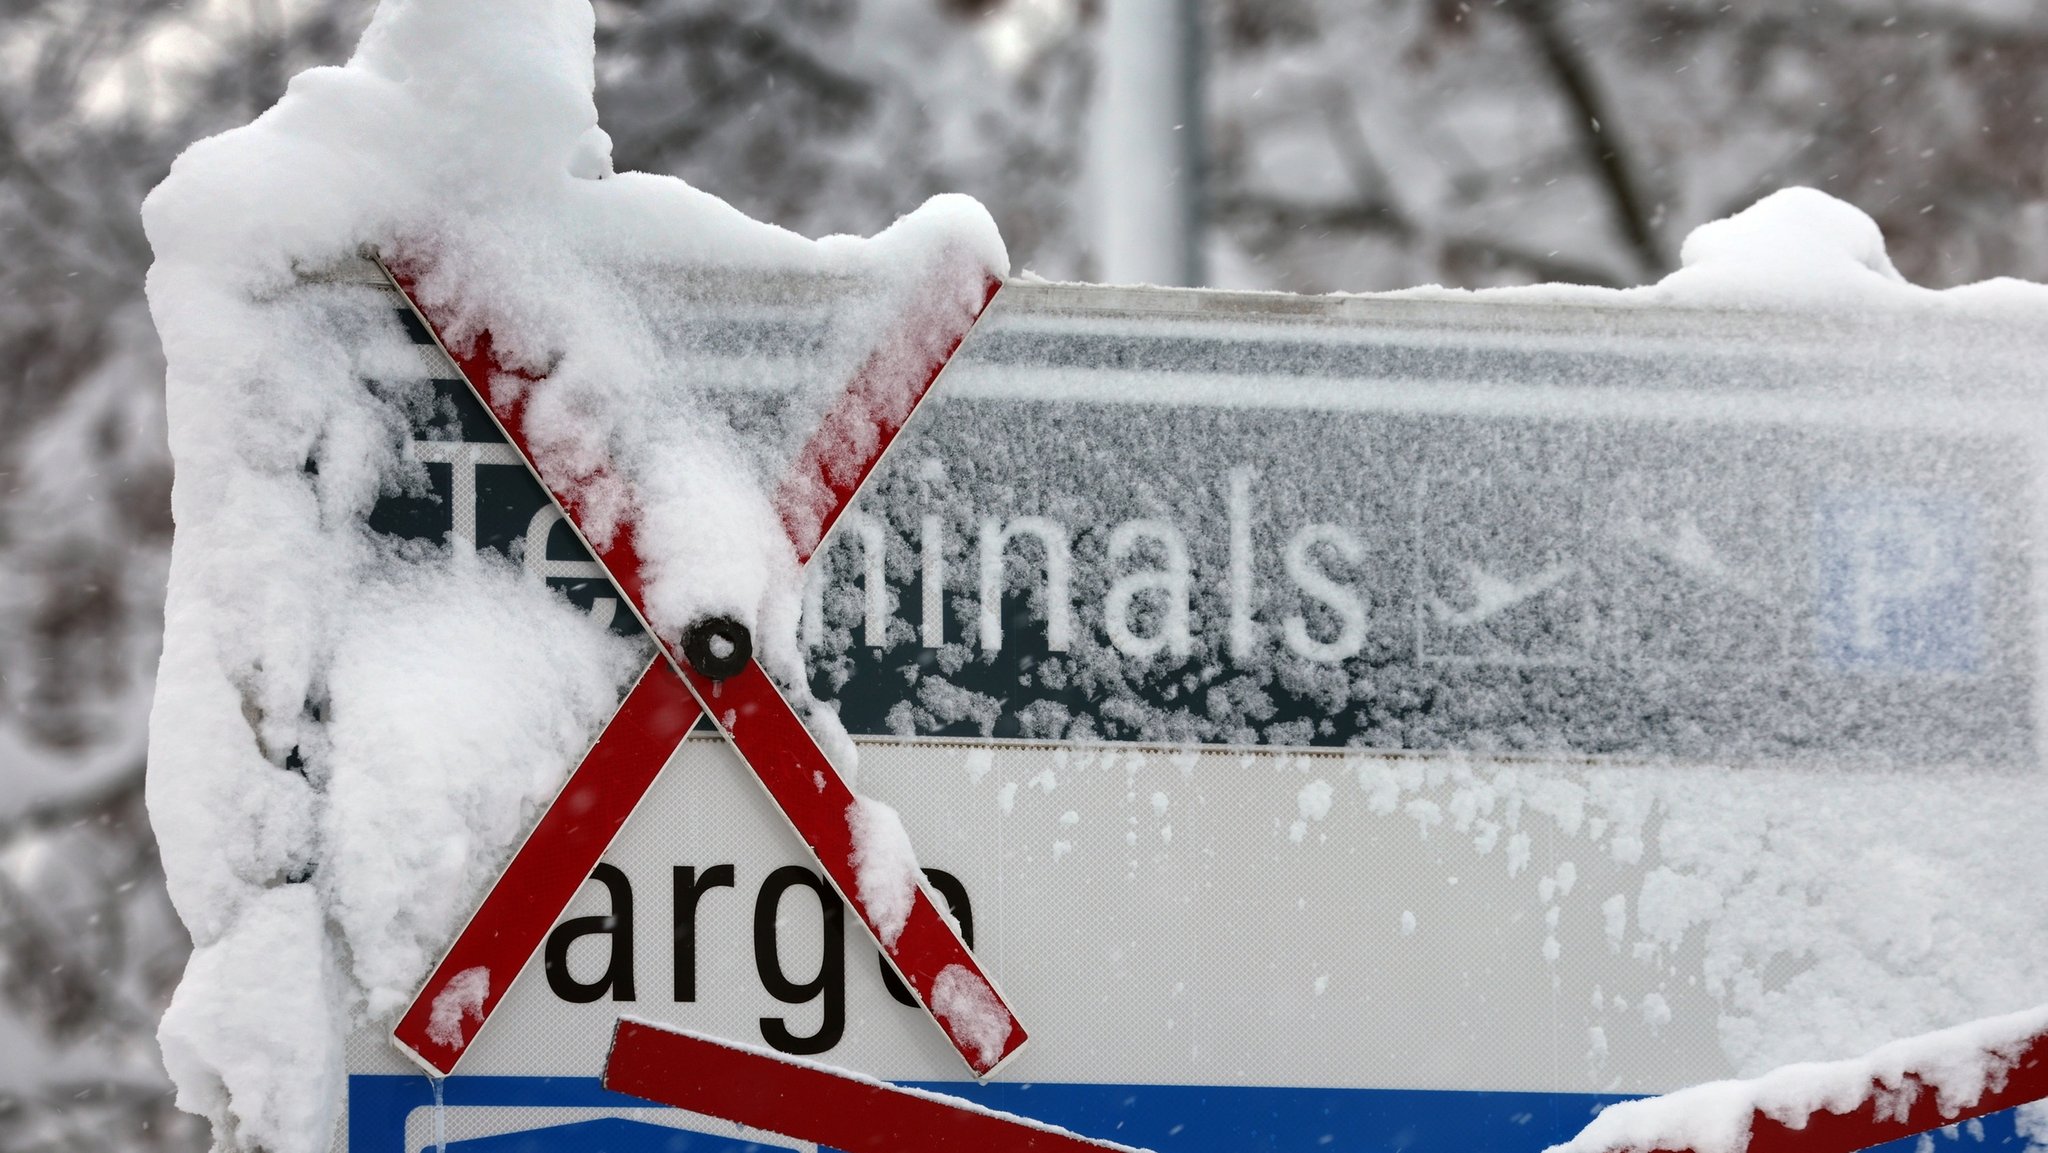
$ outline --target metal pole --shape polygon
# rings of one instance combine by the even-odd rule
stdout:
[[[1102,34],[1091,158],[1093,172],[1098,278],[1111,282],[1188,286],[1203,283],[1203,47],[1198,0],[1108,0]]]

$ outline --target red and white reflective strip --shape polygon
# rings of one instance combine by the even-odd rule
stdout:
[[[1130,1147],[1088,1138],[1034,1120],[984,1108],[958,1098],[901,1088],[825,1066],[668,1027],[623,1018],[617,1026],[602,1083],[609,1089],[849,1153],[1136,1153]]]
[[[862,899],[853,862],[855,797],[757,661],[716,683],[696,672],[672,645],[649,628],[663,653],[640,679],[394,1029],[397,1045],[436,1074],[449,1074],[710,699],[718,700],[714,723],[761,783],[904,981],[976,1075],[986,1077],[1024,1044],[1028,1034],[921,884],[901,929],[888,934]],[[959,344],[1000,288],[1000,281],[973,259],[957,255],[934,271],[918,310],[875,350],[800,453],[776,500],[799,560],[807,562],[929,390]],[[488,332],[477,335],[466,357],[441,347],[589,548],[576,492],[546,486],[525,438],[518,404],[493,404],[488,382],[510,372],[497,362]],[[629,520],[613,530],[606,548],[590,550],[643,623],[647,622],[634,526]],[[443,329],[412,293],[411,281],[385,270],[438,343]]]

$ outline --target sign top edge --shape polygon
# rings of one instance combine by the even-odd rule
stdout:
[[[1005,282],[1004,312],[1009,315],[1085,315],[1105,318],[1214,320],[1238,317],[1259,322],[1346,325],[1375,324],[1505,328],[1542,332],[1610,325],[1631,335],[1695,335],[1718,329],[1756,334],[1848,334],[1860,331],[1893,331],[1901,319],[1959,329],[1991,328],[2048,343],[2048,338],[2015,325],[2012,308],[1936,298],[1875,307],[1852,307],[1837,303],[1755,305],[1750,307],[1679,300],[1603,300],[1565,296],[1543,299],[1484,295],[1446,290],[1442,296],[1343,292],[1313,294],[1204,288],[1110,285],[1014,277]],[[1544,285],[1584,293],[1619,291]]]

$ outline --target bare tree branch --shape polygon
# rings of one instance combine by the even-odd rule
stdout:
[[[1289,233],[1332,234],[1377,234],[1396,239],[1410,239],[1417,235],[1415,225],[1395,206],[1384,201],[1363,200],[1321,204],[1295,202],[1258,194],[1236,193],[1217,203],[1218,220],[1234,228],[1255,231],[1273,243]],[[1622,288],[1630,282],[1605,269],[1550,253],[1541,253],[1512,241],[1479,235],[1448,234],[1437,237],[1447,256],[1457,260],[1521,267],[1543,281]]]
[[[1529,32],[1550,75],[1570,109],[1572,129],[1608,197],[1615,223],[1639,262],[1646,279],[1668,270],[1671,264],[1658,241],[1639,182],[1617,136],[1607,129],[1618,121],[1605,102],[1589,67],[1582,61],[1547,0],[1514,0],[1506,7]]]

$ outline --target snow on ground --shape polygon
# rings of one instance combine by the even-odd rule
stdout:
[[[593,102],[592,12],[584,0],[388,0],[346,67],[309,70],[254,124],[192,146],[146,203],[151,307],[166,351],[176,524],[164,651],[150,737],[149,801],[173,899],[197,946],[160,1036],[182,1106],[208,1115],[225,1144],[294,1153],[325,1147],[340,1093],[342,1036],[399,1010],[519,836],[586,747],[647,654],[481,550],[411,548],[378,541],[363,523],[379,494],[418,488],[425,474],[403,454],[405,406],[423,398],[365,387],[411,356],[377,292],[336,286],[309,304],[293,284],[371,245],[412,273],[460,347],[490,328],[501,361],[546,375],[542,385],[501,378],[493,388],[521,389],[542,470],[582,491],[603,537],[623,514],[635,514],[654,624],[671,635],[709,611],[754,624],[765,664],[794,680],[797,573],[769,487],[795,448],[784,427],[737,431],[694,402],[690,356],[730,353],[715,329],[664,344],[651,334],[662,310],[725,293],[734,268],[852,283],[823,338],[824,381],[844,380],[926,262],[960,251],[996,274],[1008,263],[991,221],[973,201],[941,197],[874,240],[809,240],[753,220],[672,178],[614,172]],[[755,386],[792,393],[790,427],[807,428],[823,400],[757,357]]]

